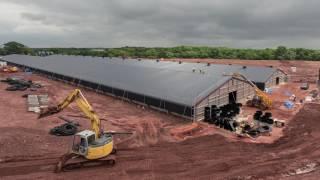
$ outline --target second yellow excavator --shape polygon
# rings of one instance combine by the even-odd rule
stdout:
[[[256,107],[262,110],[271,109],[273,103],[271,99],[262,91],[251,81],[243,75],[239,73],[234,73],[230,75],[229,74],[225,74],[225,76],[232,76],[232,77],[240,80],[245,81],[251,85],[254,89],[255,93],[255,95],[251,101],[250,99],[247,103],[248,106]]]
[[[14,73],[18,72],[18,68],[15,66],[6,66],[8,67],[4,67],[2,70],[3,72],[8,73]]]
[[[100,164],[104,164],[115,165],[115,156],[116,150],[114,149],[113,136],[113,132],[103,132],[100,126],[100,120],[99,118],[91,106],[82,93],[79,89],[75,89],[66,99],[56,106],[47,108],[41,111],[39,118],[41,118],[52,115],[58,113],[68,106],[71,103],[75,101],[81,110],[87,117],[91,122],[91,130],[84,130],[77,133],[74,137],[73,144],[70,152],[62,156],[56,167],[56,172],[70,170],[74,168],[78,168],[84,166],[89,166]]]

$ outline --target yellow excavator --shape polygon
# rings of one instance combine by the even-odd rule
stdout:
[[[90,166],[100,164],[115,165],[115,157],[114,155],[116,152],[113,141],[113,132],[103,132],[100,126],[100,120],[90,104],[79,89],[75,89],[66,99],[56,106],[47,108],[42,110],[38,118],[43,118],[60,112],[73,102],[75,101],[80,109],[86,116],[91,122],[91,130],[84,130],[74,135],[73,144],[70,152],[62,156],[56,167],[56,172],[59,172],[69,170],[86,166]]]
[[[271,109],[272,107],[273,102],[272,101],[265,92],[261,91],[255,84],[243,75],[239,73],[234,73],[230,75],[228,74],[224,74],[227,76],[231,76],[236,79],[247,82],[254,88],[255,94],[252,100],[249,100],[247,103],[247,105],[252,107],[256,107],[262,110]]]
[[[18,68],[15,66],[6,66],[8,67],[4,67],[2,70],[3,72],[8,73],[13,73],[18,72]]]

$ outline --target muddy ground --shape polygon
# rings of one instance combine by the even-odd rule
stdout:
[[[136,148],[129,148],[125,145],[119,146],[116,166],[109,168],[103,167],[86,169],[60,174],[55,174],[51,172],[54,164],[58,155],[50,154],[38,156],[35,155],[0,163],[0,176],[4,179],[104,179],[176,179],[180,178],[185,179],[257,179],[261,178],[265,179],[317,179],[320,174],[319,166],[320,160],[320,144],[319,140],[320,136],[319,126],[320,108],[320,104],[307,104],[296,116],[290,123],[288,128],[285,129],[284,136],[272,144],[256,144],[241,142],[232,142],[220,135],[214,135],[196,138],[177,143],[159,143],[153,146]],[[7,132],[18,136],[23,132],[11,131]],[[38,147],[33,149],[38,151]]]
[[[319,164],[319,154],[317,150],[320,145],[317,141],[320,135],[318,120],[320,116],[320,105],[316,104],[299,105],[293,110],[280,109],[283,101],[287,98],[282,95],[284,90],[290,89],[302,98],[306,94],[298,89],[298,84],[290,84],[276,90],[273,95],[278,101],[272,113],[289,123],[285,129],[276,129],[272,137],[262,137],[257,140],[240,139],[225,130],[204,124],[191,124],[183,119],[138,106],[115,98],[102,95],[86,90],[82,90],[101,118],[105,130],[129,131],[134,133],[130,136],[115,136],[118,149],[117,164],[114,168],[103,167],[84,169],[74,172],[59,174],[51,173],[58,158],[67,151],[71,144],[73,137],[56,137],[48,134],[49,129],[64,122],[56,116],[65,116],[82,124],[81,128],[85,129],[90,127],[89,121],[84,118],[74,105],[60,114],[38,120],[36,114],[26,112],[26,99],[20,97],[26,93],[48,93],[53,104],[60,101],[75,87],[34,75],[27,75],[22,72],[14,75],[41,82],[46,86],[38,92],[9,92],[5,91],[6,84],[0,82],[0,115],[1,119],[0,130],[0,179],[122,179],[175,179],[179,178],[188,179],[246,179],[269,178],[273,179],[286,178],[292,179],[311,178],[316,179],[319,174],[318,168]],[[312,75],[316,70],[315,64],[301,63],[297,70],[306,72],[312,69]],[[256,110],[245,107],[244,113],[250,114]],[[0,77],[7,77],[9,74],[0,74]],[[190,129],[195,130],[191,133],[184,134]],[[285,68],[289,71],[288,64]]]

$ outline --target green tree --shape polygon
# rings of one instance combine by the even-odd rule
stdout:
[[[285,59],[289,60],[293,60],[296,59],[296,53],[294,49],[288,49],[285,55]]]
[[[158,57],[158,51],[153,48],[149,49],[144,52],[145,57],[151,58],[155,58]]]
[[[219,49],[215,48],[211,48],[208,53],[208,56],[211,58],[219,58],[220,57],[220,53]]]
[[[13,41],[9,42],[4,44],[4,48],[3,48],[5,52],[5,54],[32,54],[32,49],[31,49],[24,45],[20,43]]]
[[[2,48],[0,48],[0,55],[5,55],[6,54],[4,49]]]
[[[284,46],[280,46],[276,49],[275,54],[275,58],[279,60],[285,60],[287,55],[287,51],[288,51],[286,47]]]
[[[311,60],[314,52],[313,51],[313,50],[302,48],[297,48],[296,50],[295,48],[296,55],[296,59],[301,60]]]
[[[259,54],[260,59],[259,57],[259,59],[270,60],[275,59],[275,53],[273,49],[266,48],[268,49],[261,50]]]

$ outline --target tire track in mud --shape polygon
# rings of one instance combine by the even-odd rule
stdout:
[[[52,156],[48,157],[38,156],[29,156],[27,157],[22,157],[4,158],[6,159],[0,161],[0,179],[7,176],[25,175],[42,172],[53,173],[55,169],[55,167],[59,160],[61,156]],[[134,156],[131,155],[136,151],[133,149],[129,149],[125,148],[123,149],[117,149],[122,152],[121,153],[119,160],[127,162],[131,162],[129,161],[135,162],[141,160],[143,160],[143,158]],[[80,169],[74,170],[79,172],[92,169],[92,167]],[[98,170],[104,167],[96,167]]]
[[[41,158],[29,159],[31,158],[24,159],[22,158],[8,159],[3,162],[0,163],[0,179],[2,177],[16,175],[25,175],[37,172],[53,172],[56,164],[57,164],[59,157],[50,157],[46,158]]]

